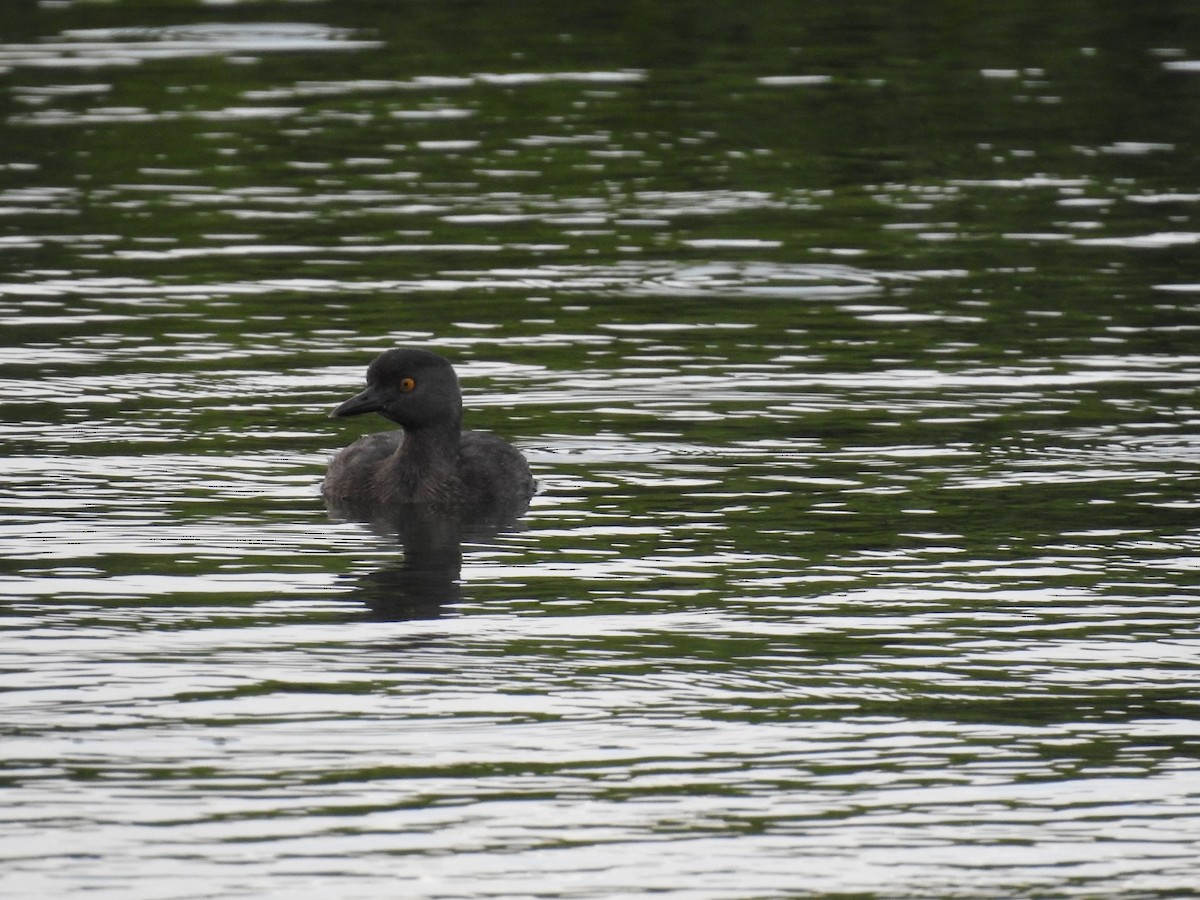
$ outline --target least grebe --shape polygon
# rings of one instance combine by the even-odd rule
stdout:
[[[526,507],[536,487],[527,462],[520,452],[495,434],[462,430],[462,402],[458,379],[450,363],[438,354],[418,348],[397,348],[382,353],[368,367],[366,389],[337,407],[329,414],[336,419],[375,411],[404,429],[367,435],[338,453],[330,462],[321,490],[332,511],[353,516],[401,514],[406,504],[520,514]]]

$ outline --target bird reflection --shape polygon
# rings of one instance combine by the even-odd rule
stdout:
[[[475,543],[490,541],[502,533],[517,530],[520,513],[525,510],[443,508],[409,504],[388,517],[356,515],[354,510],[327,503],[328,512],[334,518],[361,522],[377,535],[397,543],[402,552],[400,561],[364,575],[355,576],[351,598],[364,604],[374,618],[391,621],[435,618],[461,599],[461,573],[464,542]]]

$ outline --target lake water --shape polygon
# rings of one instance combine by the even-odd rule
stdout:
[[[1161,897],[1189,894],[1200,881],[1200,409],[1200,142],[1200,8],[1182,1],[1143,6],[1005,2],[978,8],[861,3],[80,3],[45,0],[8,25],[0,51],[0,628],[0,892],[7,897],[672,897]],[[541,489],[519,527],[464,541],[444,579],[421,582],[394,537],[327,516],[318,493],[326,459],[383,419],[328,420],[327,410],[359,389],[370,358],[396,343],[430,347],[455,361],[470,425],[508,437],[529,456]]]

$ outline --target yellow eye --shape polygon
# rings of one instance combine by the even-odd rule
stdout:
[[[415,380],[410,377],[405,377],[400,380],[399,387],[402,392],[410,392],[415,388],[416,384]]]

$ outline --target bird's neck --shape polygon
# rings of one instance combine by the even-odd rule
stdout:
[[[458,421],[404,428],[405,437],[394,457],[397,476],[404,492],[412,502],[433,503],[450,500],[456,485],[461,428]]]

